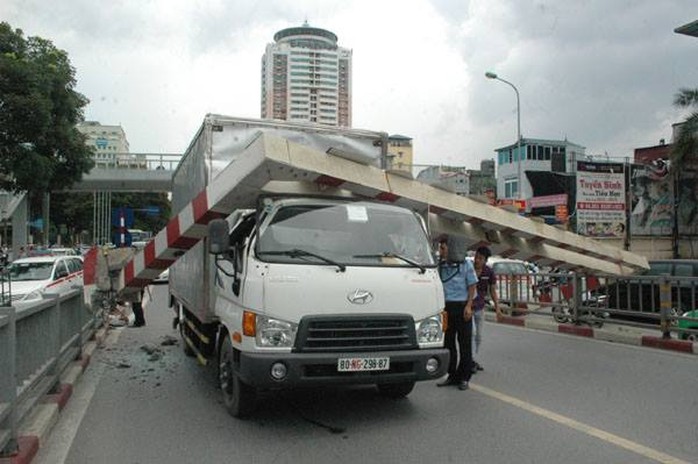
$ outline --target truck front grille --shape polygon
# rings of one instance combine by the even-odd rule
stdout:
[[[306,317],[301,321],[296,341],[295,352],[324,352],[394,350],[402,350],[413,349],[417,347],[414,323],[410,316],[398,315],[373,315],[369,317],[363,316],[344,315],[327,317],[321,316]]]

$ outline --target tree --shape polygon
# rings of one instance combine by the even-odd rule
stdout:
[[[680,128],[672,148],[672,162],[675,166],[678,172],[684,164],[698,153],[698,111],[694,111],[693,111],[684,122]],[[680,108],[694,108],[698,110],[698,89],[692,89],[682,88],[675,96],[674,101],[674,105]]]
[[[0,189],[16,192],[27,191],[36,193],[61,190],[81,180],[83,174],[88,173],[93,166],[92,149],[85,144],[85,137],[76,130],[76,123],[83,121],[83,108],[88,102],[87,98],[74,90],[75,82],[75,70],[71,65],[66,52],[58,49],[48,40],[37,37],[25,37],[20,29],[13,30],[8,23],[2,22],[0,26]]]
[[[86,231],[90,239],[94,225],[94,202],[93,193],[75,192],[58,192],[51,195],[50,221],[57,231],[64,230],[62,238],[63,243],[72,243],[72,239],[80,236]],[[113,192],[111,202],[113,208],[127,207],[134,210],[134,223],[132,228],[145,230],[155,234],[165,227],[170,217],[171,211],[171,204],[165,192],[125,192],[121,193]],[[159,214],[148,214],[145,210],[154,207],[159,208]],[[56,242],[56,237],[51,235],[51,242]]]
[[[114,193],[112,197],[112,206],[116,208],[121,207],[126,207],[134,209],[134,223],[133,228],[140,229],[151,232],[155,234],[165,227],[170,217],[171,209],[171,205],[166,193],[162,192],[131,192],[129,193]],[[148,207],[155,207],[159,208],[159,214],[149,215],[144,210]]]
[[[698,110],[698,89],[681,88],[674,98],[674,105],[680,108],[694,108],[693,112],[689,115],[679,129],[674,140],[670,156],[673,174],[672,179],[674,191],[674,210],[672,227],[673,257],[678,259],[681,253],[679,247],[679,216],[685,219],[686,215],[681,213],[694,206],[695,199],[681,195],[681,186],[685,184],[691,187],[687,190],[693,193],[695,187],[691,185],[697,181],[686,172],[695,170],[698,151]]]

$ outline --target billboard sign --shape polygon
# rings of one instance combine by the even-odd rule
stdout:
[[[625,186],[624,165],[620,163],[577,162],[577,174],[576,178],[577,196],[576,200],[577,230],[578,234],[593,237],[623,237],[625,233]]]

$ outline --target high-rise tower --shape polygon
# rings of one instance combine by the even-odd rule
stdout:
[[[306,21],[303,26],[284,29],[274,34],[274,42],[267,45],[262,61],[261,110],[261,118],[286,120],[294,122],[309,122],[333,126],[351,127],[352,114],[351,103],[351,85],[352,51],[338,46],[336,35],[329,31],[309,26]]]

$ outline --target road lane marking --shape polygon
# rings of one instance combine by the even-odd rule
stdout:
[[[470,388],[491,397],[507,403],[542,417],[553,421],[607,442],[658,462],[666,464],[691,464],[688,462],[616,435],[537,406],[531,404],[510,396],[480,385],[476,385],[471,383]]]

